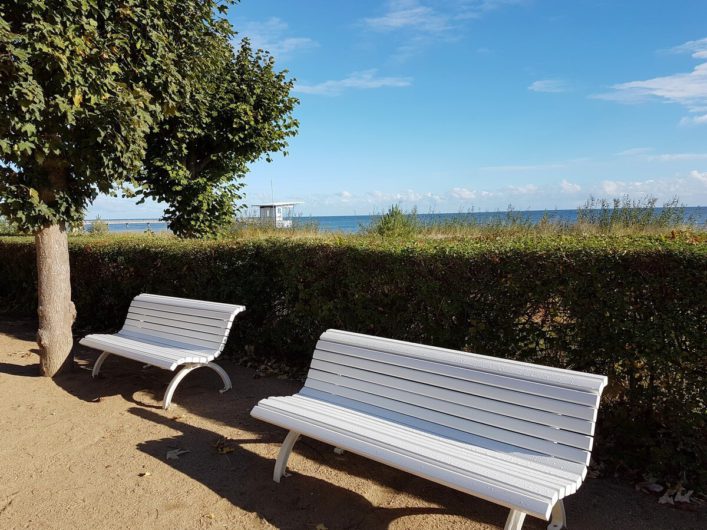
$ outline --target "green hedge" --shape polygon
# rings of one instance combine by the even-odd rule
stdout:
[[[317,337],[331,327],[605,374],[610,378],[601,411],[595,457],[609,466],[609,471],[653,473],[658,479],[680,480],[704,489],[707,485],[707,429],[705,420],[707,353],[707,243],[693,237],[559,237],[552,238],[508,238],[495,241],[395,242],[360,237],[307,240],[280,238],[244,241],[187,242],[157,237],[110,238],[75,237],[71,242],[73,291],[78,313],[77,330],[119,329],[132,296],[147,292],[245,304],[248,310],[238,317],[227,351],[234,355],[253,350],[264,357],[283,356],[293,363],[307,364]],[[33,314],[36,303],[34,253],[31,238],[0,238],[0,303],[10,312]]]

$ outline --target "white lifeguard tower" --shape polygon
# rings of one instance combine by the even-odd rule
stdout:
[[[286,213],[289,217],[295,205],[303,203],[299,202],[272,202],[274,203],[252,205],[259,208],[259,219],[261,223],[273,225],[277,228],[292,228],[292,220],[284,218]]]

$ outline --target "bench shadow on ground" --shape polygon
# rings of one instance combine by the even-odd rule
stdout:
[[[132,407],[129,412],[146,420],[163,424],[181,432],[178,436],[147,441],[137,445],[138,449],[164,463],[166,451],[172,448],[189,448],[190,454],[170,463],[177,469],[242,509],[256,514],[281,529],[313,527],[320,523],[329,528],[362,528],[374,530],[386,530],[394,520],[407,516],[436,514],[455,515],[488,524],[503,525],[507,511],[491,504],[483,507],[473,506],[484,502],[468,496],[388,468],[382,469],[379,465],[353,455],[338,457],[328,448],[329,457],[323,451],[325,446],[311,440],[298,441],[298,452],[326,466],[348,474],[356,475],[361,465],[373,465],[382,477],[376,477],[376,482],[384,486],[413,494],[438,507],[387,507],[373,504],[360,494],[322,479],[294,472],[277,484],[272,479],[274,459],[266,458],[249,449],[250,444],[281,443],[283,432],[253,431],[251,436],[228,440],[229,454],[219,454],[212,444],[219,436],[212,431],[172,420],[150,410]]]

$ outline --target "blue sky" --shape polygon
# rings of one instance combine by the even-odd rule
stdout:
[[[504,210],[510,203],[517,209],[574,208],[591,196],[605,197],[653,195],[664,201],[676,196],[687,205],[707,205],[707,2],[698,0],[389,0],[242,0],[228,15],[240,35],[273,53],[279,66],[296,78],[296,95],[302,100],[296,112],[301,124],[299,135],[291,141],[289,156],[255,164],[246,179],[247,204],[271,199],[303,201],[297,210],[304,215],[339,215],[379,213],[395,202],[407,209],[441,212]],[[132,201],[100,197],[88,213],[106,218],[160,216],[160,205],[133,206]]]

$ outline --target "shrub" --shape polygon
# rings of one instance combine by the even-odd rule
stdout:
[[[377,219],[369,226],[365,228],[365,232],[369,234],[376,234],[385,238],[401,238],[408,239],[419,233],[422,227],[417,217],[416,208],[407,214],[397,205],[392,205],[388,211]]]
[[[454,241],[339,236],[329,239],[263,238],[234,241],[185,241],[164,237],[73,238],[70,243],[74,299],[78,310],[77,333],[120,328],[132,296],[146,292],[244,304],[248,308],[237,320],[226,351],[236,356],[254,350],[257,355],[279,355],[296,365],[307,364],[318,336],[327,328],[338,328],[608,375],[610,380],[600,413],[595,456],[613,470],[642,472],[707,488],[706,359],[707,353],[707,239],[703,233],[678,232],[673,235],[629,237],[556,234],[551,237],[528,236]],[[0,237],[0,307],[28,314],[36,309],[34,249],[29,238]]]
[[[86,230],[90,234],[96,236],[103,236],[109,233],[109,224],[105,221],[101,220],[99,215],[95,220],[91,221]]]

